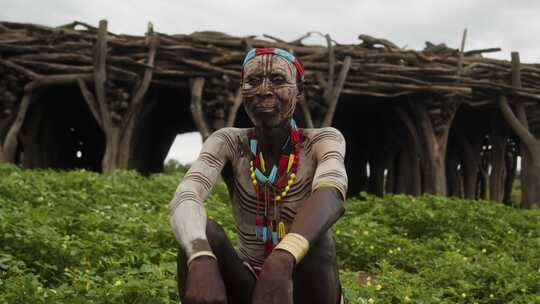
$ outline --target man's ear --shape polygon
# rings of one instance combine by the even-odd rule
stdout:
[[[297,80],[297,90],[298,88],[297,94],[297,98],[300,99],[301,99],[301,98],[304,94],[304,85],[303,81],[299,80]]]

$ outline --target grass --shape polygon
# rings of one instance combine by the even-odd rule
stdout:
[[[0,165],[0,303],[178,303],[175,278],[176,268],[175,258],[177,245],[168,225],[167,205],[182,174],[160,174],[145,178],[133,172],[120,172],[107,176],[83,171],[61,172],[49,170],[24,170],[8,165]],[[379,198],[364,194],[346,201],[347,214],[334,226],[342,282],[348,303],[540,303],[540,211],[515,209],[489,202],[452,199],[432,196],[412,197],[396,195]],[[231,239],[235,240],[231,210],[225,185],[219,182],[207,200],[208,214],[224,226]],[[357,282],[357,271],[373,272],[379,279],[360,286]]]

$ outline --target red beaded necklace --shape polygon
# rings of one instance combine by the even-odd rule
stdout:
[[[265,251],[268,255],[272,250],[285,235],[285,225],[280,216],[281,210],[281,203],[288,193],[297,176],[297,172],[299,164],[300,132],[293,118],[289,125],[289,136],[282,148],[278,164],[267,169],[261,145],[257,138],[256,131],[254,127],[251,132],[251,136],[249,141],[251,154],[250,167],[250,176],[258,199],[256,221],[256,239],[265,242]],[[261,209],[260,202],[264,203]]]

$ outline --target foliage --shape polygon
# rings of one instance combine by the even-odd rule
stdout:
[[[21,170],[14,166],[0,165],[0,303],[177,303],[175,254],[177,246],[168,224],[167,204],[183,174],[177,170],[171,175],[160,174],[145,178],[133,172],[120,172],[106,176],[84,171],[63,172]],[[514,209],[491,203],[426,196],[419,198],[395,195],[381,199],[364,194],[347,202],[347,213],[334,227],[344,292],[350,303],[540,303],[540,211]],[[227,192],[224,184],[219,182],[208,199],[208,213],[223,225],[231,238],[235,239]],[[373,272],[379,280],[359,287],[355,279],[358,270]]]
[[[169,174],[181,173],[185,173],[189,169],[189,165],[185,165],[174,159],[169,159],[164,165],[164,173]]]

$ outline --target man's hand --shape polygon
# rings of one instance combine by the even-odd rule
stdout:
[[[281,250],[274,250],[266,260],[264,264],[254,291],[253,304],[293,304],[293,289],[292,276],[294,265],[294,257],[288,252]]]
[[[216,260],[210,257],[203,256],[197,258],[191,262],[188,272],[185,287],[185,304],[226,304],[227,300],[225,287]]]

